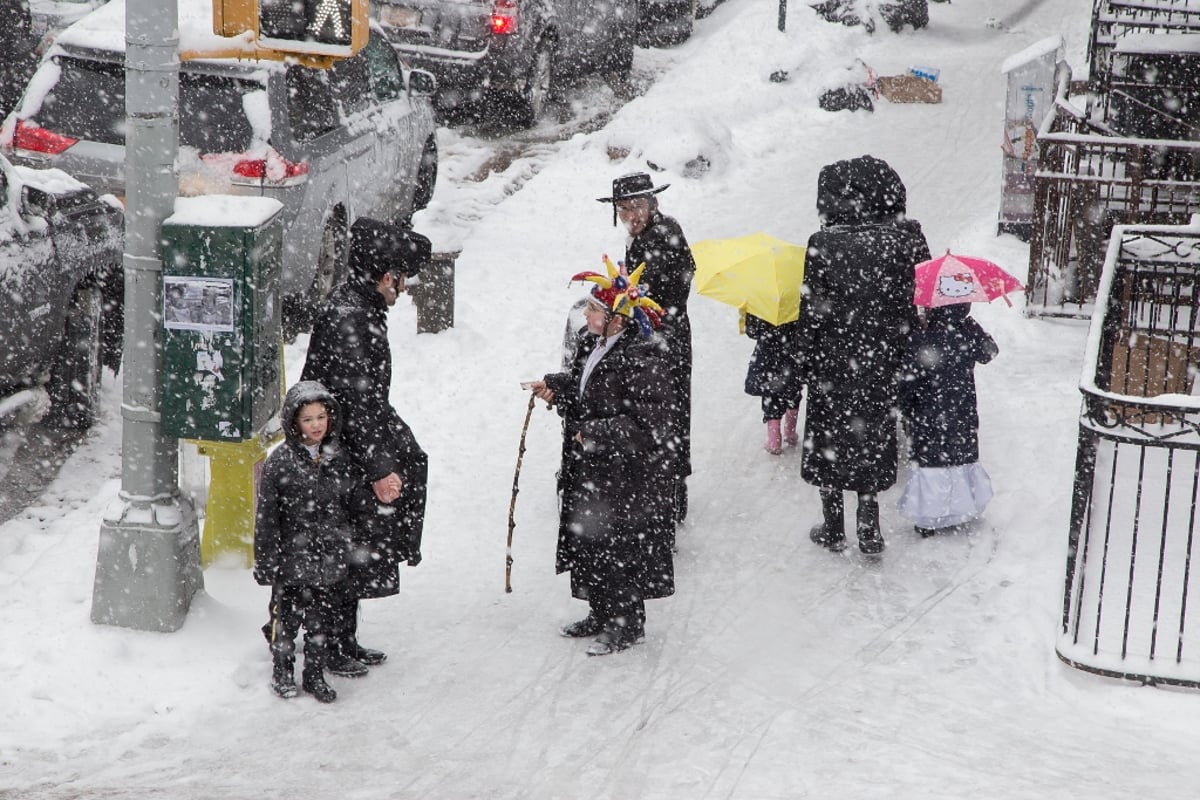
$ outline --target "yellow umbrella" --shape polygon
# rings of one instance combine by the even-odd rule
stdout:
[[[761,231],[741,237],[706,240],[693,244],[691,250],[697,266],[693,282],[698,293],[757,316],[773,325],[794,321],[799,317],[800,287],[803,277],[805,248],[773,237]]]

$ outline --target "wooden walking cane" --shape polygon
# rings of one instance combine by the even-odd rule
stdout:
[[[508,529],[506,551],[506,562],[505,593],[511,593],[511,570],[513,562],[512,551],[513,532],[515,527],[514,511],[518,492],[519,477],[523,456],[526,449],[525,444],[527,431],[535,404],[536,396],[531,392],[520,438],[518,454],[514,476],[508,521]]]

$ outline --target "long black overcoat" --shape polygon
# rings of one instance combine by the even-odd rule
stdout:
[[[586,600],[592,587],[609,585],[617,572],[642,591],[643,599],[665,597],[674,593],[672,496],[673,480],[672,464],[665,447],[670,425],[670,394],[665,346],[657,336],[642,340],[632,328],[623,333],[594,368],[581,397],[579,391],[581,368],[599,339],[592,333],[583,335],[569,371],[544,376],[564,423],[564,447],[559,479],[561,505],[556,572],[571,572],[572,595]],[[582,433],[583,445],[574,440],[577,433]]]
[[[996,342],[969,315],[969,305],[963,304],[928,310],[926,327],[915,329],[900,394],[901,408],[909,423],[912,457],[922,467],[950,467],[974,463],[979,460],[977,397],[973,366],[990,362],[999,352]]]
[[[388,596],[399,592],[399,562],[419,562],[426,501],[428,459],[411,430],[389,402],[392,371],[391,351],[387,336],[387,306],[370,276],[352,273],[349,279],[333,291],[314,325],[302,378],[321,381],[339,401],[343,410],[343,447],[371,483],[395,471],[404,482],[400,498],[391,504],[378,504],[371,494],[356,518],[356,544],[348,581],[359,598]]]
[[[649,287],[648,296],[665,309],[665,314],[658,332],[666,342],[669,354],[670,377],[673,394],[672,437],[670,449],[674,457],[673,469],[677,476],[685,477],[691,473],[690,433],[691,429],[691,379],[693,360],[691,328],[687,305],[695,269],[695,261],[679,222],[655,209],[646,228],[630,240],[626,249],[626,267],[631,274],[641,263],[647,264],[642,279]]]
[[[756,342],[748,368],[744,385],[745,393],[755,396],[798,399],[802,392],[803,384],[797,340],[799,321],[773,325],[754,315],[747,314],[745,320],[745,334]]]
[[[799,344],[809,391],[806,409],[802,477],[818,487],[866,492],[880,492],[895,483],[897,467],[897,397],[899,372],[915,322],[913,265],[929,258],[929,248],[916,222],[904,219],[906,191],[898,175],[886,163],[869,155],[823,167],[819,176],[817,205],[824,227],[808,239],[799,323]]]
[[[363,486],[362,476],[339,445],[338,432],[341,416],[337,402],[325,388],[314,381],[301,381],[289,389],[281,410],[285,439],[267,456],[258,485],[254,539],[254,578],[260,585],[330,586],[342,581],[347,575],[352,533],[353,497]],[[320,447],[320,459],[315,461],[303,444],[293,422],[299,407],[311,402],[321,402],[326,405],[330,418],[327,434]]]

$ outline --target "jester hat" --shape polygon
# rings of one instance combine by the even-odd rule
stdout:
[[[640,264],[630,276],[623,263],[615,265],[606,253],[602,258],[607,270],[607,275],[590,271],[580,272],[572,277],[571,281],[588,281],[595,284],[591,293],[593,298],[602,303],[613,312],[635,320],[643,337],[649,337],[653,329],[660,324],[663,308],[645,295],[638,283],[646,264]]]

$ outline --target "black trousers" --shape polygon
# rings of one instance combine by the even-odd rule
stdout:
[[[304,653],[307,665],[324,665],[327,659],[327,645],[333,630],[335,607],[343,592],[337,587],[275,584],[272,590],[268,637],[273,655],[280,657],[293,657],[295,652],[295,640],[302,626],[304,630]]]

